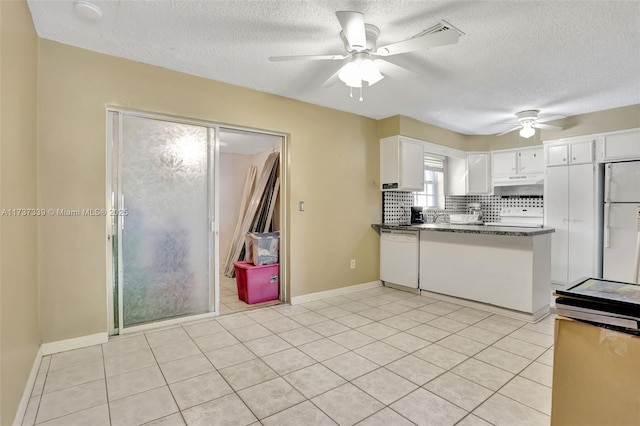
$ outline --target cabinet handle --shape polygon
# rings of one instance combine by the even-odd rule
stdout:
[[[571,159],[575,161],[576,159],[576,157],[574,157]]]
[[[523,170],[526,168],[525,166],[521,166],[520,169]]]
[[[568,218],[562,218],[560,219],[564,222],[568,221]]]
[[[564,157],[562,161],[565,162],[568,160],[565,158]]]

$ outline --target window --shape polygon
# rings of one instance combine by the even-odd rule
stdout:
[[[429,208],[440,209],[444,209],[444,157],[439,156],[425,152],[424,163],[424,190],[421,192],[414,192],[414,205]]]

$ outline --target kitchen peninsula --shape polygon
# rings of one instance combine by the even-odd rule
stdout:
[[[552,228],[527,228],[473,225],[457,225],[446,223],[434,223],[418,225],[372,225],[377,229],[419,231],[419,286],[421,293],[448,296],[508,309],[517,313],[520,318],[536,321],[548,314],[551,295],[550,278],[551,238]]]

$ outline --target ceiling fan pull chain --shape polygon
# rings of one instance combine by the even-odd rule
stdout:
[[[362,103],[363,99],[362,93],[363,89],[364,88],[360,87],[360,93],[359,102],[360,100]]]
[[[353,98],[353,94],[352,92],[353,88],[351,87],[349,87],[350,95],[351,98]]]

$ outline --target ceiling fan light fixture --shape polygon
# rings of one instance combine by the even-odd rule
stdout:
[[[361,73],[359,67],[353,62],[349,62],[341,69],[338,75],[339,79],[344,82],[347,86],[352,87],[362,87],[362,82]]]
[[[535,135],[535,130],[532,126],[533,123],[528,122],[524,123],[523,123],[523,127],[520,131],[519,133],[521,137],[525,138],[529,138]]]
[[[384,76],[381,74],[376,65],[371,59],[366,59],[359,62],[362,79],[368,82],[369,86],[371,86],[381,80]]]

